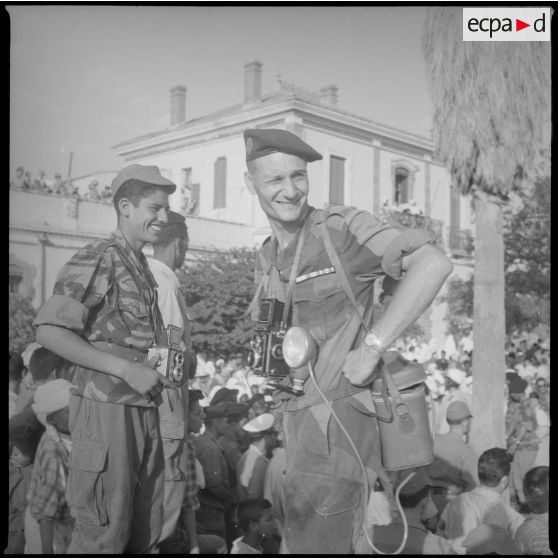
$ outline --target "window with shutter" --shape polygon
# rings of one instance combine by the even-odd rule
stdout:
[[[226,206],[226,173],[227,161],[225,157],[220,157],[215,161],[214,172],[214,209],[225,208]]]
[[[330,156],[330,174],[329,197],[329,203],[337,205],[344,205],[345,170],[345,159],[335,156]]]

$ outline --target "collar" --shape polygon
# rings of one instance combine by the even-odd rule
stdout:
[[[272,235],[269,245],[269,262],[280,271],[292,265],[292,261],[296,250],[298,235],[295,236],[288,245],[288,246],[279,252],[277,239]],[[319,217],[321,213],[311,206],[308,206],[309,210],[305,219],[300,228],[301,231],[305,223],[310,219],[310,227],[306,228],[311,231],[315,225],[319,222]]]
[[[111,237],[118,245],[122,247],[135,263],[145,264],[146,260],[145,256],[142,250],[135,252],[123,235],[119,228],[111,233]]]
[[[147,258],[150,266],[165,274],[165,276],[178,280],[175,271],[171,268],[165,263],[152,256]]]
[[[481,485],[474,488],[471,492],[478,494],[487,499],[494,501],[502,500],[502,495],[496,491],[489,487]]]

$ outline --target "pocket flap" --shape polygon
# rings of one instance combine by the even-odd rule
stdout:
[[[89,472],[101,472],[105,468],[108,447],[102,444],[88,441],[77,440],[73,440],[70,458],[70,467],[76,469]]]

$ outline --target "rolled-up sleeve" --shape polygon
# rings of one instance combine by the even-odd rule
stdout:
[[[354,215],[349,224],[350,231],[356,238],[359,244],[365,245],[378,259],[378,263],[384,273],[396,280],[401,279],[402,271],[403,257],[411,253],[423,245],[433,242],[433,236],[424,229],[407,229],[400,225],[395,225],[384,222],[368,212],[360,211]],[[350,246],[346,245],[344,249],[349,250]]]
[[[396,280],[401,278],[403,257],[413,252],[422,246],[433,242],[433,238],[431,234],[423,229],[407,229],[402,232],[389,243],[386,247],[382,257],[382,268],[386,274]]]
[[[102,253],[89,246],[77,252],[60,271],[55,282],[54,293],[46,302],[38,313],[33,323],[36,327],[43,325],[53,325],[68,328],[80,334],[84,331],[90,311],[102,301],[110,286],[112,269],[110,256],[106,252]]]

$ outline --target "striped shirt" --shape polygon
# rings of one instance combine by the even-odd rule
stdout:
[[[548,512],[541,514],[533,514],[527,517],[516,533],[515,541],[518,545],[523,553],[527,555],[553,555],[549,545],[549,535]]]
[[[185,489],[183,505],[186,510],[193,512],[199,509],[200,505],[198,494],[198,486],[196,480],[196,472],[195,451],[193,443],[190,438],[185,438],[184,450],[185,454],[185,473],[186,477],[185,484]]]
[[[38,521],[42,519],[56,520],[66,523],[71,521],[68,507],[65,496],[69,455],[69,449],[62,441],[54,439],[49,432],[45,432],[42,437],[38,446],[27,496],[29,510],[32,516]]]

